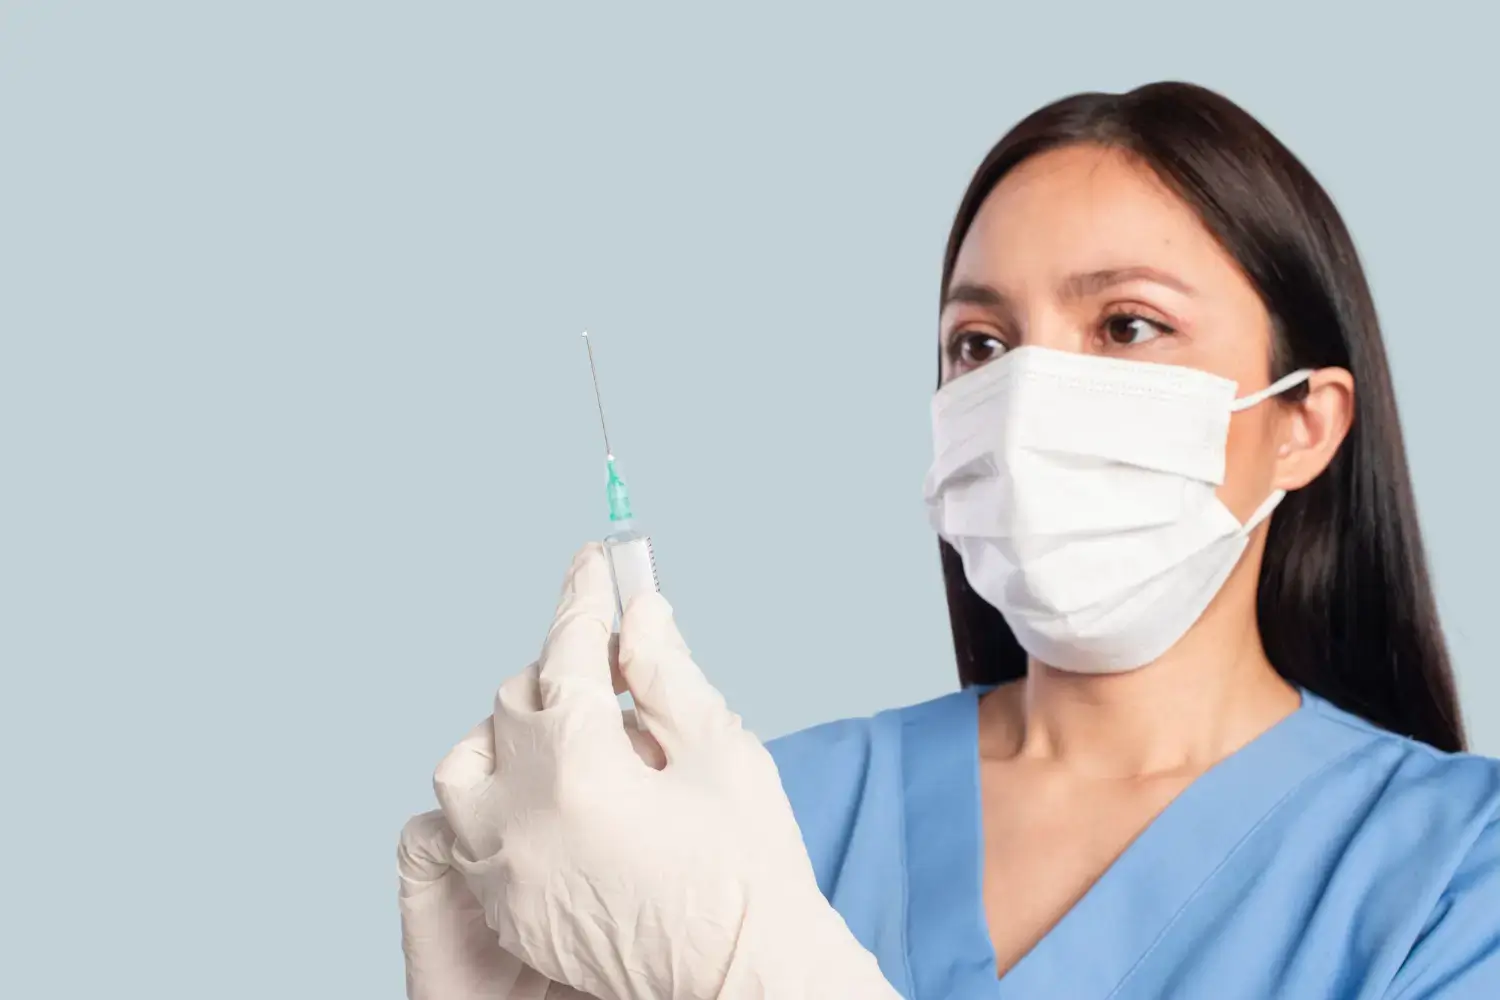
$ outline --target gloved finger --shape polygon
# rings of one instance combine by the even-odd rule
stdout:
[[[407,897],[437,882],[450,872],[454,833],[440,810],[434,810],[411,817],[401,830],[397,851],[397,863],[401,897]]]
[[[540,666],[539,662],[533,662],[521,673],[505,681],[497,691],[495,700],[496,712],[502,716],[524,716],[541,711],[543,707],[540,694],[539,676]]]
[[[497,833],[491,798],[497,775],[497,718],[493,715],[472,730],[440,763],[434,775],[434,789],[444,818],[456,835],[456,845],[475,856],[486,856],[496,849]]]
[[[579,552],[572,565],[539,664],[537,680],[543,710],[563,707],[588,714],[607,708],[611,719],[619,711],[610,678],[610,643],[615,606],[613,587],[602,545],[591,543]]]
[[[400,875],[399,911],[407,978],[407,995],[414,1000],[492,1000],[497,997],[542,997],[546,986],[534,986],[529,994],[521,986],[539,981],[539,975],[502,949],[486,924],[483,908],[451,861],[455,835],[440,811],[414,816],[403,828],[398,854],[398,871]]]
[[[643,724],[665,751],[668,761],[685,746],[726,729],[739,727],[739,721],[694,661],[675,624],[672,608],[661,595],[650,591],[633,600],[623,616],[621,631],[620,666]]]
[[[475,727],[440,761],[434,773],[434,789],[445,814],[452,818],[460,802],[494,775],[496,762],[494,720],[492,715]]]

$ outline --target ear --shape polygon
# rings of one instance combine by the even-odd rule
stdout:
[[[1325,470],[1332,460],[1347,434],[1354,416],[1354,385],[1352,375],[1342,367],[1316,370],[1307,382],[1308,389],[1301,401],[1281,403],[1283,413],[1275,474],[1275,487],[1290,491],[1304,487]]]

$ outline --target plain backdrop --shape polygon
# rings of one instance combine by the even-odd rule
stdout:
[[[987,148],[1025,112],[1068,93],[1183,78],[1219,89],[1260,117],[1311,166],[1347,214],[1382,309],[1426,536],[1476,749],[1500,753],[1500,642],[1494,627],[1497,259],[1495,14],[1467,0],[1392,17],[1367,4],[910,4],[900,14],[855,4],[560,4],[328,2],[0,2],[0,734],[4,774],[3,994],[20,997],[399,997],[403,992],[395,903],[395,840],[406,816],[431,807],[432,766],[487,710],[495,686],[536,656],[572,551],[605,529],[602,452],[580,330],[592,330],[615,449],[658,553],[661,582],[703,667],[761,736],[937,696],[956,685],[934,542],[922,506],[941,246],[962,189]]]

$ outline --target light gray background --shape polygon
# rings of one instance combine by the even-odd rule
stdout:
[[[1335,195],[1364,253],[1384,317],[1433,565],[1477,749],[1500,753],[1500,686],[1493,612],[1496,335],[1495,18],[1464,2],[1393,20],[1360,4],[1179,5],[923,5],[899,16],[823,5],[555,5],[522,16],[520,4],[324,2],[78,4],[0,1],[0,652],[5,778],[4,994],[17,996],[398,997],[402,992],[394,896],[394,841],[405,816],[430,807],[432,765],[486,711],[492,688],[535,656],[572,550],[602,529],[601,451],[579,329],[593,329],[615,445],[659,554],[662,582],[704,667],[762,736],[938,695],[956,683],[933,543],[921,509],[940,247],[962,187],[989,144],[1029,109],[1071,92],[1181,77],[1214,86],[1250,108],[1299,153]]]

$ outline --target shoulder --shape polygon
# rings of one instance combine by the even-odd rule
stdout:
[[[800,822],[804,824],[816,805],[819,817],[849,812],[872,767],[880,770],[878,760],[885,756],[882,737],[885,727],[878,716],[847,718],[821,724],[769,741],[766,745],[779,771],[784,789]]]
[[[1438,855],[1460,856],[1480,840],[1500,816],[1500,760],[1469,753],[1449,753],[1379,728],[1323,700],[1314,698],[1312,707],[1321,730],[1334,734],[1349,749],[1307,789],[1327,808],[1341,808],[1363,829],[1379,833],[1387,842],[1422,842],[1428,861],[1438,865]]]
[[[1413,753],[1411,772],[1401,784],[1407,804],[1401,819],[1392,824],[1397,833],[1415,828],[1418,854],[1426,859],[1411,858],[1410,868],[1428,868],[1435,877],[1422,895],[1410,901],[1419,918],[1412,943],[1387,995],[1408,1000],[1433,997],[1500,997],[1500,761],[1468,754],[1431,753]]]
[[[1337,770],[1342,777],[1362,777],[1369,785],[1372,798],[1405,808],[1420,804],[1424,812],[1441,814],[1477,829],[1500,813],[1500,760],[1471,753],[1449,753],[1379,728],[1321,699],[1315,699],[1312,707],[1325,727],[1346,731],[1353,739],[1354,750]]]
[[[961,716],[967,709],[971,713],[975,697],[973,691],[958,691],[916,704],[881,712],[872,716],[847,718],[821,724],[771,740],[766,745],[777,765],[790,795],[808,788],[823,793],[861,781],[870,770],[897,766],[902,741],[912,738],[914,728],[932,724],[942,725],[945,717]]]
[[[822,724],[769,741],[766,745],[778,769],[782,783],[823,889],[828,893],[840,870],[853,860],[862,861],[900,850],[904,781],[903,743],[923,737],[912,726],[936,715],[962,714],[965,704],[973,706],[973,694],[959,691],[933,700],[864,717],[848,718]]]
[[[1327,777],[1323,791],[1347,808],[1359,811],[1358,830],[1345,849],[1382,855],[1383,887],[1402,898],[1391,900],[1405,915],[1403,959],[1384,995],[1405,1000],[1454,996],[1500,996],[1500,760],[1469,753],[1449,753],[1379,729],[1325,702],[1314,706],[1327,723],[1366,737]]]
[[[776,738],[766,744],[780,767],[793,773],[814,775],[829,771],[841,772],[866,760],[874,744],[884,738],[888,738],[886,720],[891,713],[883,712],[873,716],[845,718],[823,723]]]

